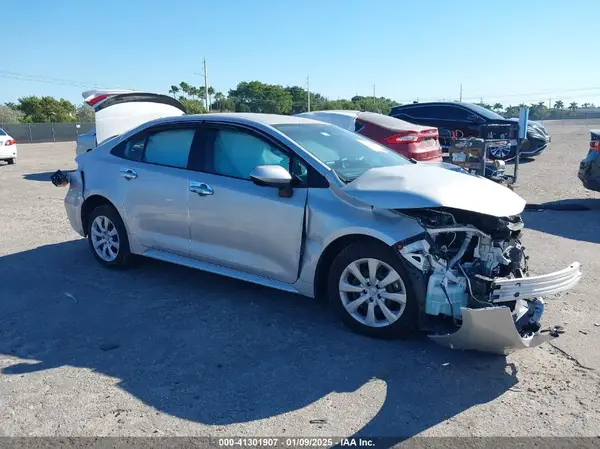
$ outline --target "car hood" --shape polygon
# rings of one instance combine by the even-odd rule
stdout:
[[[377,208],[386,209],[407,209],[441,207],[454,208],[499,217],[510,216],[520,214],[524,209],[526,201],[508,188],[485,178],[448,169],[436,164],[419,163],[414,164],[371,169],[342,188],[347,195]]]

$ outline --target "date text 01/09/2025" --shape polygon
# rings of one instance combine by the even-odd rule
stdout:
[[[326,438],[262,438],[242,437],[244,438],[219,438],[218,443],[219,447],[271,447],[275,448],[282,447],[332,447],[334,444],[345,447],[371,447],[376,445],[373,440],[366,438],[342,438],[340,439]]]

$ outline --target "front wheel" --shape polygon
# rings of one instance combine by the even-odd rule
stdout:
[[[332,265],[328,281],[328,298],[345,324],[354,331],[366,335],[379,338],[397,338],[417,328],[418,306],[411,281],[399,258],[392,249],[383,245],[359,242],[347,247],[337,256]]]
[[[92,251],[97,260],[101,262],[104,266],[111,268],[123,268],[128,266],[132,255],[131,254],[126,229],[118,212],[110,205],[103,205],[94,209],[87,220],[88,225],[87,234],[89,244]]]

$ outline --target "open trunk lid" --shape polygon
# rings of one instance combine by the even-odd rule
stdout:
[[[186,109],[179,101],[167,95],[129,90],[105,89],[86,91],[82,93],[85,102],[95,109],[96,139],[98,145],[109,138],[121,134],[142,124],[155,119],[174,116],[180,116],[186,114]]]

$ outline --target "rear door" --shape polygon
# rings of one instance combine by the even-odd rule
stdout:
[[[188,256],[190,247],[188,209],[189,181],[191,174],[188,168],[188,160],[197,130],[197,124],[173,124],[173,125],[153,127],[146,131],[136,134],[113,149],[112,154],[120,158],[118,167],[119,173],[119,189],[122,193],[123,203],[130,232],[135,235],[138,241],[146,247]]]
[[[153,93],[111,89],[105,90],[94,90],[83,92],[82,96],[87,104],[94,108],[96,127],[96,139],[98,145],[109,138],[123,133],[149,121],[160,118],[175,116],[180,116],[186,113],[185,107],[179,102],[170,96]]]

